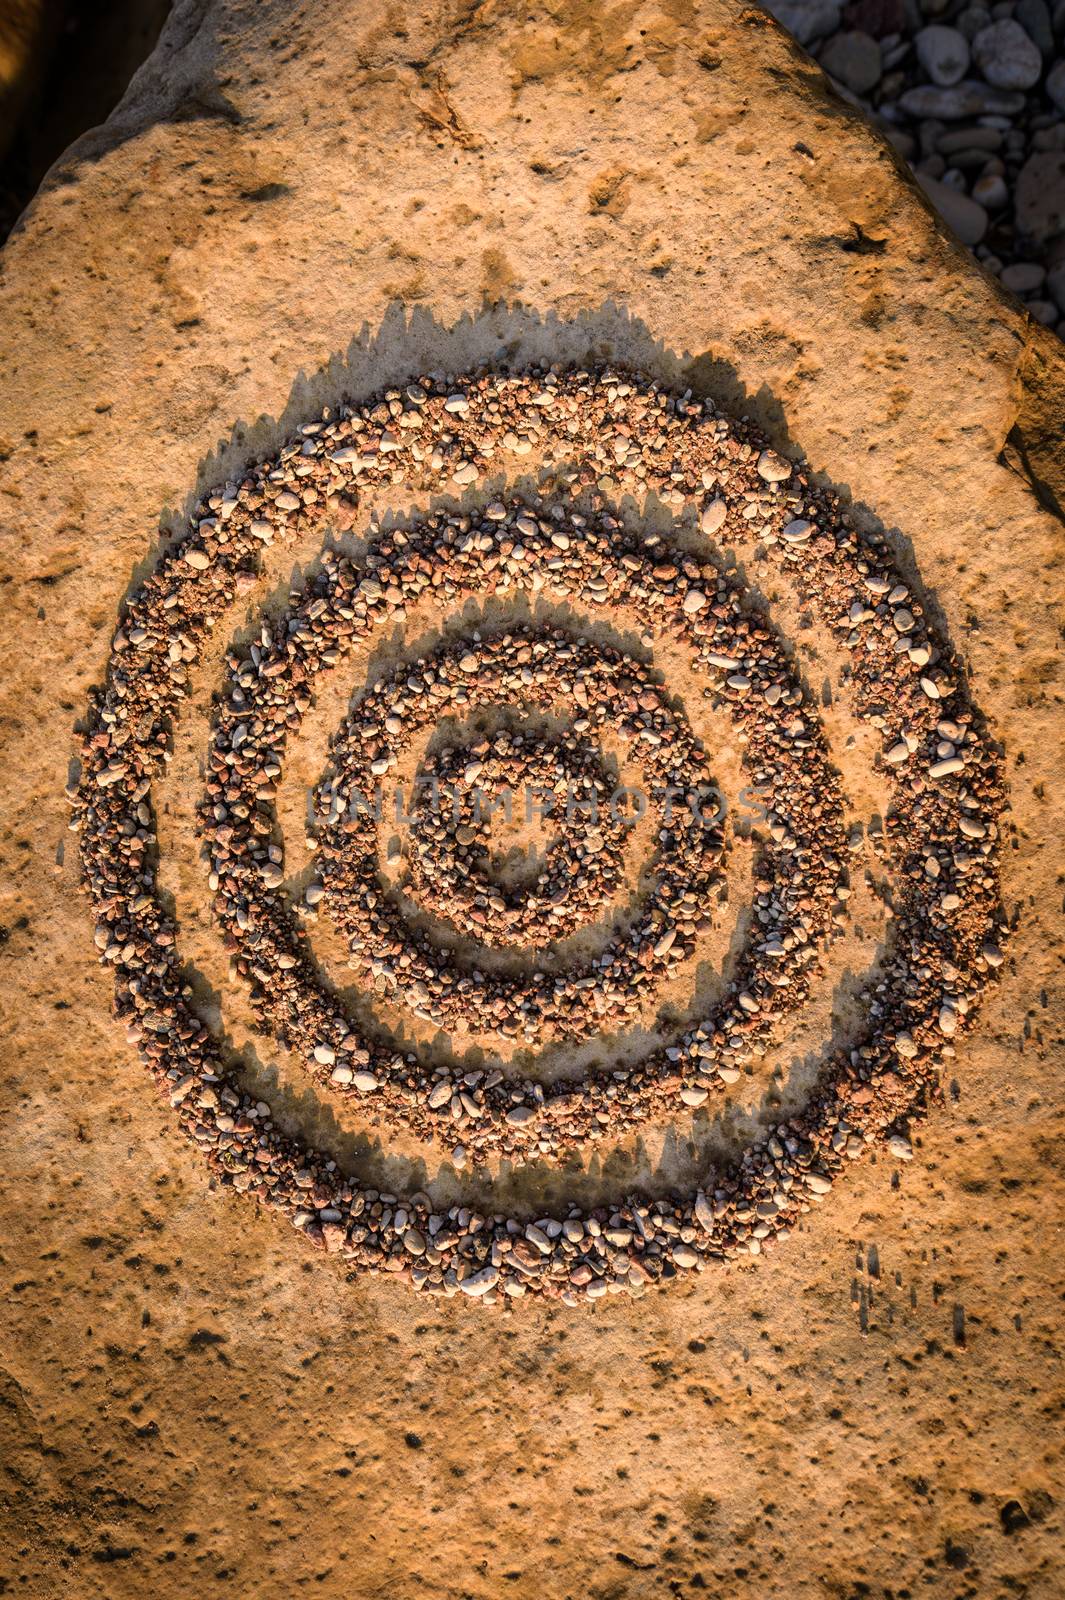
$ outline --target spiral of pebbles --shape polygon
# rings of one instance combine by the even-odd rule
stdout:
[[[1003,958],[997,863],[1004,796],[998,759],[952,651],[894,568],[886,540],[858,531],[832,495],[707,401],[671,393],[637,373],[538,370],[424,379],[307,424],[291,445],[210,496],[123,611],[103,688],[94,695],[72,804],[100,959],[114,971],[116,1013],[182,1128],[220,1184],[278,1210],[304,1242],[336,1254],[353,1270],[400,1274],[424,1292],[502,1303],[534,1293],[576,1304],[757,1254],[788,1235],[854,1160],[878,1144],[907,1159],[906,1126],[937,1093],[938,1059],[969,1024],[988,979]],[[708,700],[732,718],[768,813],[749,934],[722,999],[647,1061],[548,1089],[498,1072],[450,1073],[357,1027],[319,977],[300,919],[281,893],[284,860],[272,807],[286,744],[312,703],[315,675],[424,598],[457,612],[468,598],[538,593],[589,616],[623,606],[643,619],[648,647],[666,634],[689,650]],[[152,784],[166,766],[172,726],[201,645],[236,596],[253,587],[261,545],[352,517],[369,492],[463,492],[503,470],[541,470],[538,496],[500,500],[377,535],[359,561],[327,549],[318,572],[245,655],[234,654],[210,749],[203,810],[215,911],[261,1016],[337,1094],[359,1094],[377,1119],[461,1142],[460,1152],[545,1153],[703,1102],[769,1050],[783,1015],[809,997],[826,938],[845,911],[846,850],[840,794],[814,704],[794,675],[784,647],[733,576],[663,535],[628,526],[614,508],[624,495],[655,500],[708,537],[753,541],[844,653],[850,712],[875,728],[892,799],[877,846],[892,877],[892,938],[864,993],[865,1032],[826,1057],[803,1110],[763,1132],[731,1167],[708,1170],[696,1191],[529,1220],[368,1189],[328,1156],[281,1132],[268,1103],[252,1097],[197,1007],[158,887]],[[670,712],[667,695],[579,634],[567,644],[581,737],[597,729],[596,696],[579,692],[618,671],[612,709],[656,733]],[[505,675],[547,638],[514,629],[479,642]],[[685,888],[655,908],[682,940],[706,910]],[[329,800],[320,851],[340,820]],[[674,848],[702,840],[685,826]],[[333,757],[344,769],[344,729]]]
[[[748,613],[734,579],[694,561],[690,578],[662,558],[660,536],[628,533],[611,512],[595,518],[495,501],[482,518],[437,516],[377,545],[372,593],[409,595],[412,571],[443,577],[448,603],[464,602],[485,591],[486,540],[505,548],[518,535],[522,580],[550,577],[552,598],[635,610],[644,626],[677,635],[740,730],[752,779],[775,790],[770,832],[759,862],[759,909],[724,997],[676,1040],[624,1069],[612,1063],[550,1086],[493,1070],[451,1075],[386,1039],[371,1039],[321,979],[298,919],[277,888],[285,872],[270,803],[286,739],[299,727],[308,678],[339,663],[354,641],[392,619],[399,601],[372,610],[360,630],[349,602],[366,581],[348,558],[330,551],[301,601],[263,640],[255,673],[239,662],[214,733],[206,811],[216,908],[261,1021],[334,1093],[372,1097],[376,1116],[425,1136],[444,1131],[473,1153],[552,1152],[682,1107],[695,1108],[739,1079],[744,1065],[766,1051],[783,1018],[807,998],[843,868],[842,802],[813,706],[806,705],[782,645],[761,619]],[[410,938],[401,909],[379,889],[372,814],[344,802],[350,784],[390,772],[406,730],[433,727],[441,709],[495,703],[517,695],[543,708],[569,697],[588,713],[573,726],[607,722],[638,745],[646,793],[698,797],[710,777],[688,731],[639,663],[591,641],[574,641],[556,630],[516,631],[440,651],[370,688],[333,744],[339,812],[318,835],[323,880],[308,891],[314,905],[325,904],[370,973],[429,1022],[454,1028],[469,1016],[507,1038],[555,1023],[574,1039],[639,1016],[642,990],[677,967],[705,922],[722,840],[681,801],[660,834],[654,895],[625,938],[613,940],[596,967],[503,979],[450,970],[452,955]],[[512,572],[503,570],[499,589],[514,587]]]

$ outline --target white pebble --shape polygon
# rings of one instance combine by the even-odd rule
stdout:
[[[727,514],[727,504],[723,499],[718,498],[708,504],[702,511],[700,519],[700,527],[703,534],[709,536],[717,532],[725,521]]]
[[[791,464],[775,451],[766,450],[761,453],[757,465],[757,470],[760,476],[766,481],[772,483],[782,482],[791,476],[792,469]]]
[[[491,1265],[487,1265],[463,1280],[459,1284],[460,1291],[470,1297],[478,1297],[484,1295],[497,1284],[499,1275],[498,1269]]]

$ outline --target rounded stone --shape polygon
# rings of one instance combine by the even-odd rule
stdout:
[[[988,216],[983,207],[975,201],[951,187],[925,174],[918,173],[917,177],[921,187],[943,220],[963,244],[972,247],[983,239],[988,226]]]
[[[933,23],[916,33],[914,44],[918,61],[936,85],[948,87],[960,81],[968,69],[970,58],[969,44],[964,35],[954,28]]]
[[[820,60],[822,68],[856,94],[862,95],[872,90],[881,79],[882,63],[880,45],[869,35],[858,30],[835,35],[821,51]]]
[[[839,27],[841,19],[841,6],[834,0],[768,0],[766,8],[776,20],[802,44],[807,45],[836,31]]]
[[[1021,25],[1011,18],[1004,18],[981,30],[975,37],[972,44],[973,58],[988,83],[1002,90],[1027,90],[1037,83],[1042,73],[1042,56]]]
[[[959,120],[963,118],[986,116],[1013,117],[1024,111],[1026,102],[1023,94],[1001,90],[978,80],[967,79],[951,86],[919,85],[905,92],[898,102],[901,110],[908,115],[923,119]]]
[[[1009,191],[1005,180],[999,174],[985,174],[975,181],[971,190],[971,198],[988,212],[997,212],[1007,204],[1009,199]]]
[[[1031,154],[1022,167],[1017,180],[1014,199],[1016,225],[1019,232],[1038,244],[1045,244],[1065,232],[1065,152],[1045,151]]]
[[[1000,274],[1001,283],[1013,293],[1020,295],[1033,293],[1042,286],[1046,276],[1045,269],[1037,263],[1017,262],[1005,267]]]
[[[1045,84],[1045,90],[1051,101],[1058,110],[1065,113],[1065,59],[1056,63],[1047,76]]]

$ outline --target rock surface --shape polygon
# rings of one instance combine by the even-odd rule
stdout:
[[[1062,1032],[1060,846],[1065,820],[1060,616],[1063,362],[1059,347],[950,238],[891,153],[764,12],[723,2],[618,15],[583,3],[467,9],[179,4],[114,118],[69,152],[0,256],[0,511],[4,532],[3,729],[4,1173],[3,1580],[15,1594],[180,1597],[221,1584],[270,1599],[298,1592],[492,1597],[685,1592],[808,1597],[873,1588],[1057,1596],[1060,1508],[1046,1429],[1061,1387],[1060,1258],[1048,1243],[1061,1200],[1061,1116],[1051,1089]],[[960,1038],[941,1107],[875,1163],[860,1162],[786,1244],[721,1273],[576,1310],[486,1311],[493,1270],[453,1300],[426,1301],[382,1278],[348,1283],[326,1254],[301,1256],[274,1221],[213,1190],[136,1065],[97,962],[64,801],[77,721],[102,670],[121,600],[198,494],[277,446],[346,389],[364,396],[421,371],[541,357],[625,361],[712,396],[851,496],[857,517],[884,528],[957,645],[1004,754],[1014,825],[1003,865],[1010,937],[978,1031]],[[197,791],[216,674],[195,680],[192,717],[175,742],[172,811],[161,823],[174,893],[207,1008],[216,996],[250,1071],[293,1121],[398,1186],[461,1184],[435,1150],[373,1149],[373,1126],[314,1114],[283,1056],[254,1037],[230,990],[181,790]],[[667,1184],[684,1165],[691,1122],[677,1125],[656,1176],[633,1154],[601,1151],[604,1192]],[[870,823],[883,797],[830,706],[825,718],[856,819]],[[778,617],[815,663],[820,645],[798,610]],[[875,918],[871,856],[851,876]],[[557,1191],[526,1179],[530,1220]],[[827,996],[814,1035],[832,1031]]]

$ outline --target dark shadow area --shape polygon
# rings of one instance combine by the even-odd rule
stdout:
[[[1003,464],[1020,475],[1031,487],[1040,504],[1060,521],[1065,521],[1065,468],[1062,463],[1061,445],[1065,430],[1062,418],[1062,398],[1065,393],[1065,351],[1058,342],[1032,332],[1018,364],[1018,399],[1016,419],[1004,442],[1000,458]]]
[[[152,51],[170,10],[170,0],[0,0],[0,244],[5,240],[52,165],[85,132],[102,124],[123,96],[132,77]]]

